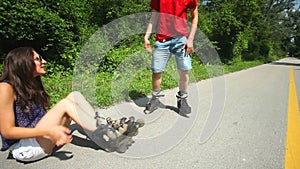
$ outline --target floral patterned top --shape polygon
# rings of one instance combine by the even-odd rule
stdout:
[[[17,98],[14,103],[15,124],[15,126],[19,127],[34,128],[40,120],[46,113],[45,109],[41,106],[38,106],[34,104],[28,113],[24,113],[18,103],[20,102],[20,98],[18,94],[17,93]],[[1,135],[2,142],[2,146],[1,151],[5,151],[6,150],[12,145],[19,141],[20,140],[14,140],[6,139]],[[11,84],[8,81],[1,81],[4,82]]]

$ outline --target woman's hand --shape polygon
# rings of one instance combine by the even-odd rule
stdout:
[[[50,133],[49,135],[50,137],[56,145],[57,146],[61,146],[65,144],[70,143],[72,140],[71,130],[63,126],[56,126],[50,129]]]

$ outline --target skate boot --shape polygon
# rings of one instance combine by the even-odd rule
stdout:
[[[115,139],[110,141],[111,150],[115,151],[119,153],[125,153],[126,151],[134,142],[132,138],[133,137],[124,136],[126,135],[121,135],[121,136]]]
[[[152,97],[148,103],[147,104],[144,111],[145,114],[149,114],[151,113],[160,107],[162,104],[159,100],[159,98],[164,96],[164,94],[163,94],[159,91],[155,93],[153,91],[152,96]]]
[[[191,112],[191,107],[188,105],[187,100],[187,94],[183,94],[179,92],[178,91],[178,95],[176,95],[177,99],[177,106],[179,110],[179,113],[182,114],[190,114]]]
[[[117,130],[122,126],[125,124],[127,118],[125,117],[122,118],[118,120],[114,120],[110,117],[108,117],[107,119],[106,117],[107,124],[113,128]]]
[[[126,121],[127,127],[128,125],[126,132],[125,130],[124,135],[131,137],[136,136],[138,133],[138,129],[144,126],[144,120],[142,119],[137,119],[135,122],[135,118],[131,116],[127,122]]]
[[[123,128],[124,131],[123,134],[112,140],[110,144],[115,150],[116,151],[120,153],[124,153],[134,142],[132,139],[132,137],[137,135],[138,133],[138,129],[144,125],[144,121],[141,119],[139,119],[135,121],[135,118],[133,117],[129,117],[129,118],[125,123],[121,124],[118,129],[119,133],[121,128]],[[124,119],[121,121],[124,122]],[[125,129],[126,127],[126,131]]]
[[[123,117],[119,119],[114,119],[110,117],[104,118],[104,117],[100,115],[101,114],[97,112],[95,113],[96,125],[96,130],[92,132],[90,138],[102,148],[107,151],[110,152],[117,151],[115,152],[124,153],[134,142],[135,141],[131,138],[138,134],[138,130],[139,128],[144,126],[144,121],[141,119],[134,120],[136,119],[132,116],[128,118],[124,117]]]
[[[105,120],[104,116],[103,118],[96,110],[94,119],[96,119],[96,127],[101,126],[99,125],[103,124],[104,119]]]

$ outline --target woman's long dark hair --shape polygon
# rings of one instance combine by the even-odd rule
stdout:
[[[12,50],[8,53],[4,61],[4,65],[2,73],[0,80],[8,80],[13,87],[16,93],[19,95],[20,99],[19,105],[24,112],[27,113],[29,108],[31,108],[33,104],[42,105],[46,110],[50,105],[49,100],[49,96],[44,89],[40,76],[34,77],[33,73],[35,69],[35,65],[33,57],[34,57],[34,49],[30,47],[20,47]]]

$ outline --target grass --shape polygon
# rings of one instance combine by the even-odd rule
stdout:
[[[82,77],[74,77],[71,70],[68,70],[54,63],[48,62],[47,70],[49,73],[42,77],[42,79],[46,89],[50,96],[52,105],[68,95],[71,91],[79,89],[93,106],[102,108],[107,107],[124,100],[128,100],[146,96],[151,93],[152,88],[151,83],[152,75],[149,69],[151,62],[151,54],[145,51],[142,42],[140,41],[141,37],[133,37],[129,40],[119,44],[119,46],[109,51],[103,67],[101,67],[96,75],[89,74],[89,70],[84,66]],[[192,59],[193,68],[190,72],[190,82],[197,82],[201,80],[216,76],[220,76],[224,74],[245,69],[259,65],[264,63],[257,61],[253,61],[236,63],[228,65],[206,65],[202,64],[199,58],[193,56]],[[179,78],[174,57],[172,57],[167,65],[163,75],[161,88],[164,90],[177,87]],[[0,65],[0,70],[2,73],[2,65]]]
[[[103,108],[110,106],[119,102],[120,101],[134,99],[148,95],[151,91],[151,74],[150,69],[146,68],[136,73],[132,73],[130,77],[125,76],[125,78],[120,80],[115,80],[119,78],[113,73],[104,72],[100,72],[96,75],[94,88],[85,88],[92,93],[95,94],[95,98],[88,98],[89,102],[94,106]],[[259,61],[253,61],[237,63],[229,65],[218,66],[217,68],[211,65],[204,65],[194,60],[193,64],[193,68],[190,72],[191,82],[195,82],[215,76],[220,76],[220,75],[245,69],[259,65],[264,64]],[[61,99],[65,97],[68,93],[72,91],[72,74],[62,73],[58,72],[49,76],[43,77],[43,81],[45,85],[46,89],[49,93],[51,98],[52,104],[56,103]],[[175,65],[175,62],[171,60],[167,67],[165,72],[163,76],[162,87],[163,90],[172,88],[177,87],[178,75]]]
[[[249,68],[257,66],[263,64],[263,62],[259,61],[248,61],[246,62],[242,62],[229,65],[224,65],[224,72],[227,73],[238,71],[240,70]]]
[[[92,87],[85,87],[81,88],[86,91],[84,94],[96,96],[94,97],[87,97],[88,100],[93,106],[102,108],[110,106],[120,101],[134,99],[148,95],[151,91],[151,79],[152,75],[149,69],[150,62],[146,61],[143,66],[143,59],[134,58],[126,62],[126,69],[130,68],[133,71],[123,72],[100,72],[96,74],[92,82]],[[234,72],[256,66],[263,64],[261,61],[250,61],[218,66],[208,65],[202,65],[196,58],[192,58],[193,68],[190,72],[190,82],[195,82],[216,76],[220,76],[227,73]],[[42,79],[46,89],[50,96],[52,105],[53,105],[63,98],[67,96],[73,89],[72,85],[80,82],[73,81],[73,74],[69,71],[61,71],[58,68],[54,70],[50,70],[51,74],[45,75]],[[168,64],[163,76],[162,87],[161,85],[162,90],[177,87],[178,75],[175,60],[171,59]],[[141,66],[137,70],[133,68],[137,62]],[[0,65],[0,70],[2,73],[2,65]],[[144,53],[138,53],[138,56],[142,55]],[[148,55],[144,58],[150,58]]]

